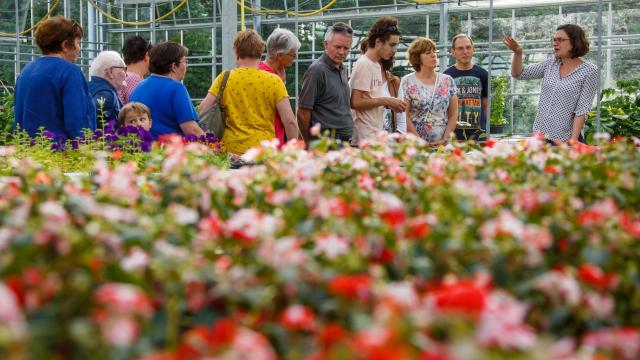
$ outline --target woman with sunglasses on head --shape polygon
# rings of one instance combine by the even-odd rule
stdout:
[[[267,51],[267,58],[258,65],[258,69],[277,75],[283,82],[286,86],[286,77],[285,68],[292,65],[297,56],[297,52],[301,45],[297,37],[289,30],[281,28],[276,28],[267,39],[266,43]],[[286,142],[285,129],[280,116],[276,113],[274,121],[275,134],[281,145]]]
[[[543,133],[547,138],[556,142],[563,141],[582,141],[581,132],[597,91],[598,69],[596,65],[580,58],[589,52],[589,42],[584,31],[580,26],[572,24],[566,24],[558,27],[553,38],[553,51],[554,57],[537,64],[523,66],[522,59],[523,49],[515,39],[509,36],[505,37],[504,43],[513,53],[511,68],[511,74],[516,79],[522,80],[542,78],[539,106],[533,127],[533,131]]]
[[[205,134],[198,124],[199,118],[192,103],[190,96],[186,88],[181,82],[184,78],[188,67],[188,49],[180,44],[170,41],[166,41],[154,45],[150,52],[150,59],[149,68],[151,75],[142,81],[136,88],[130,98],[130,102],[141,102],[150,109],[153,121],[149,132],[156,138],[165,134],[191,135],[200,136]]]
[[[92,99],[89,93],[87,82],[80,68],[74,64],[80,52],[80,41],[83,36],[82,27],[76,22],[61,16],[55,16],[44,21],[38,28],[35,34],[36,45],[41,49],[43,56],[26,65],[17,79],[15,89],[15,119],[14,126],[26,131],[32,137],[37,135],[41,127],[50,132],[69,138],[81,137],[83,129],[96,130],[96,114]]]
[[[411,43],[407,53],[409,62],[416,71],[403,77],[401,81],[398,98],[406,100],[409,104],[406,116],[407,132],[411,133],[420,137],[432,146],[444,145],[448,140],[450,135],[456,126],[458,115],[458,105],[457,90],[453,77],[436,71],[438,63],[438,51],[435,43],[430,39],[419,37]]]
[[[126,85],[125,81],[127,68],[124,61],[118,53],[114,51],[104,51],[99,53],[93,61],[90,70],[90,74],[91,78],[88,84],[90,93],[93,99],[97,114],[97,118],[102,120],[105,123],[111,121],[117,121],[119,112],[123,105],[118,96],[118,92]],[[101,127],[103,124],[98,121],[96,126]]]

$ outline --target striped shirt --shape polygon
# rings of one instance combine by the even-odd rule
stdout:
[[[586,121],[588,113],[592,106],[596,93],[599,73],[596,65],[589,62],[584,62],[562,79],[560,75],[561,61],[558,59],[552,58],[540,63],[526,66],[520,75],[514,78],[522,80],[543,78],[538,110],[533,127],[534,132],[541,132],[548,138],[555,140],[559,139],[565,141],[571,138],[574,119],[579,116],[584,116]]]

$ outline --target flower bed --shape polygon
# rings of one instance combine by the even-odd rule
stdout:
[[[397,143],[386,138],[362,151],[350,148],[326,153],[327,139],[309,153],[298,143],[290,143],[279,152],[273,142],[244,156],[258,165],[230,171],[211,165],[209,146],[172,139],[140,166],[133,163],[110,164],[98,155],[94,176],[72,181],[27,159],[15,159],[10,148],[0,148],[0,164],[10,176],[0,180],[0,346],[4,358],[97,358],[194,359],[207,358],[410,359],[563,359],[584,358],[635,359],[640,357],[640,277],[638,270],[640,244],[640,156],[635,141],[623,140],[600,146],[549,147],[534,138],[514,144],[489,141],[482,150],[460,147],[432,152],[414,137]]]

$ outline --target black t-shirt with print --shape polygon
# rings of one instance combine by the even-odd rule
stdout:
[[[488,97],[488,72],[475,64],[471,70],[460,70],[453,66],[446,69],[444,73],[451,76],[454,80],[458,89],[458,121],[468,123],[468,125],[459,127],[470,129],[482,129],[486,130],[486,115],[483,110],[482,103],[482,99]]]

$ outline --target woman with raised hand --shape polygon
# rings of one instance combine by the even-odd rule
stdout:
[[[265,61],[261,61],[257,68],[279,76],[286,86],[286,77],[285,68],[292,65],[297,56],[297,52],[301,45],[297,37],[289,30],[281,28],[276,28],[267,39],[266,43],[267,51],[267,57]],[[279,115],[276,113],[274,121],[274,128],[276,136],[282,145],[285,143],[285,130]]]
[[[222,139],[228,152],[239,155],[256,146],[263,140],[275,139],[274,120],[276,113],[281,117],[287,139],[295,139],[298,135],[298,127],[289,101],[289,97],[284,84],[278,76],[258,69],[265,43],[255,30],[249,29],[238,33],[233,44],[233,49],[236,55],[238,67],[231,71],[220,104],[226,111],[226,128]],[[220,90],[224,73],[220,73],[214,81],[207,95],[200,105],[200,113],[203,114],[214,104]]]
[[[408,100],[409,108],[406,112],[407,131],[420,137],[433,146],[445,144],[448,140],[451,133],[455,129],[458,115],[458,105],[457,90],[454,80],[448,75],[437,72],[438,58],[438,51],[435,43],[427,38],[419,37],[411,43],[407,53],[409,61],[415,72],[402,77],[398,98]]]
[[[198,124],[199,119],[186,88],[181,82],[184,78],[188,67],[188,48],[171,41],[166,41],[153,46],[150,52],[150,59],[149,68],[151,75],[141,82],[135,89],[130,98],[130,102],[141,102],[150,109],[153,121],[150,132],[157,139],[160,135],[167,134],[191,135],[200,136],[205,134]]]
[[[37,46],[41,49],[43,56],[26,65],[17,79],[15,89],[15,127],[24,130],[32,137],[37,135],[40,128],[68,138],[75,138],[83,135],[83,129],[96,130],[96,114],[92,99],[89,93],[87,82],[80,68],[74,64],[80,52],[80,42],[84,34],[81,26],[76,22],[61,16],[55,16],[44,21],[36,30],[35,39]]]
[[[542,133],[549,139],[555,141],[582,141],[581,132],[597,91],[598,69],[596,65],[580,58],[589,52],[589,42],[584,31],[580,26],[572,24],[566,24],[558,27],[553,38],[553,57],[540,63],[524,66],[522,60],[523,49],[515,39],[509,36],[504,37],[504,43],[513,53],[511,68],[511,74],[515,79],[524,80],[542,78],[539,105],[533,127],[533,131]]]

